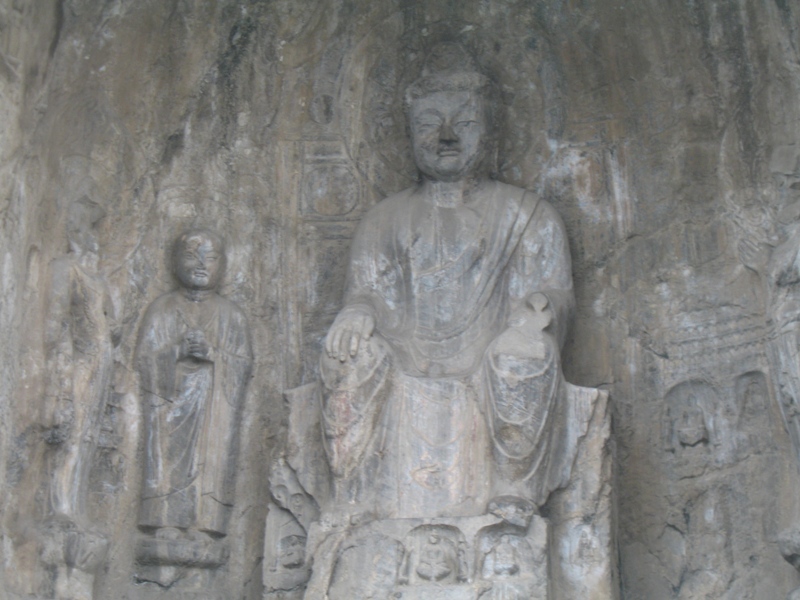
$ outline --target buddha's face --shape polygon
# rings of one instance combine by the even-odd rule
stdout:
[[[176,273],[180,281],[186,288],[194,290],[208,290],[216,288],[222,273],[224,257],[221,251],[209,237],[201,235],[193,235],[183,241],[176,259]]]
[[[411,135],[415,161],[421,172],[432,179],[440,181],[457,181],[473,173],[483,160],[486,132],[486,117],[482,98],[478,93],[469,91],[441,91],[415,99],[411,104],[409,114]]]

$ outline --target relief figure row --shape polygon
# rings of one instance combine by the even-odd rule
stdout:
[[[501,527],[481,567],[493,577],[516,577],[520,567],[510,559],[556,491],[585,476],[581,499],[562,503],[577,513],[554,519],[556,554],[571,562],[576,551],[587,558],[568,575],[551,568],[563,597],[612,598],[613,562],[610,510],[597,512],[606,498],[608,422],[607,394],[565,382],[560,357],[575,305],[568,238],[556,210],[537,195],[491,178],[497,149],[498,91],[461,46],[444,43],[434,49],[404,99],[419,183],[380,202],[365,215],[353,238],[343,306],[325,338],[318,379],[291,409],[290,435],[311,431],[305,457],[317,451],[325,464],[286,451],[271,476],[276,537],[265,559],[265,579],[291,572],[283,591],[295,591],[297,598],[334,597],[351,584],[335,578],[337,559],[372,527],[401,545],[400,521],[443,519],[453,532]],[[144,447],[136,578],[169,587],[189,568],[213,570],[227,560],[226,534],[234,499],[238,429],[254,358],[244,311],[216,292],[226,264],[222,237],[201,228],[182,234],[174,244],[173,266],[180,288],[153,300],[140,323],[135,361],[142,405]],[[85,524],[86,477],[110,381],[111,351],[116,339],[102,281],[85,263],[97,246],[77,244],[66,264],[54,268],[53,308],[48,326],[48,346],[53,363],[50,441],[57,450],[51,478],[51,513]],[[448,545],[439,534],[426,533],[418,544],[426,558],[411,576],[403,574],[402,560],[385,580],[386,591],[439,579],[431,558]],[[513,586],[500,585],[485,597],[526,597]],[[453,598],[474,583],[466,578],[452,577]],[[80,232],[91,232],[92,216]]]
[[[170,566],[191,560],[199,552],[211,553],[206,566],[218,566],[225,561],[227,549],[216,542],[225,536],[234,502],[235,468],[239,423],[253,362],[248,325],[242,309],[216,292],[224,272],[226,257],[222,238],[211,230],[197,229],[182,234],[174,243],[172,263],[180,289],[157,298],[146,311],[141,324],[134,358],[139,376],[143,420],[144,452],[138,526],[147,536],[136,548],[137,559],[144,564],[140,579],[165,585],[172,584]],[[105,556],[108,541],[90,524],[86,508],[88,479],[110,388],[113,344],[119,343],[107,288],[96,272],[97,248],[93,227],[103,213],[98,205],[85,198],[73,203],[67,225],[71,253],[53,264],[46,331],[46,347],[49,373],[45,406],[46,440],[50,447],[49,547],[44,561],[57,565],[66,564],[91,575]],[[56,587],[75,588],[74,577],[65,574],[57,579]],[[171,557],[163,544],[172,544]]]

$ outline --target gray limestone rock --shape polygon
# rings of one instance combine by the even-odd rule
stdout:
[[[299,600],[307,592],[325,594],[335,573],[342,595],[348,593],[347,566],[362,556],[357,540],[387,553],[378,563],[403,575],[405,548],[452,566],[452,548],[464,548],[473,583],[397,582],[404,595],[510,597],[540,594],[519,572],[544,568],[538,539],[546,539],[550,596],[666,600],[780,600],[800,587],[800,572],[782,557],[779,534],[800,524],[797,421],[796,232],[800,209],[799,6],[790,0],[586,0],[575,2],[504,0],[299,0],[187,2],[183,0],[0,0],[0,466],[0,596],[11,600],[83,598],[133,600]],[[166,247],[180,231],[210,227],[226,239],[228,263],[217,294],[242,308],[253,352],[251,380],[240,400],[235,452],[221,432],[213,443],[231,481],[216,518],[189,494],[144,507],[147,519],[174,522],[156,537],[138,528],[148,451],[136,349],[148,307],[176,288]],[[510,210],[457,211],[437,204],[435,219],[400,209],[391,218],[379,216],[402,191],[420,187],[418,164],[436,167],[407,136],[406,108],[423,107],[430,82],[418,81],[430,50],[445,41],[466,47],[500,109],[492,112],[480,183]],[[491,221],[536,200],[535,222],[554,222],[551,251],[571,259],[571,297],[548,297],[552,323],[534,305],[509,335],[472,317],[484,298],[466,291],[481,283],[456,277],[496,272],[471,261],[492,255]],[[354,359],[321,361],[327,333],[344,307],[352,316],[350,256],[374,230],[400,232],[400,222],[421,224],[419,243],[436,251],[415,254],[412,238],[382,249],[387,262],[365,262],[389,303],[424,283],[429,303],[413,308],[414,336],[382,317]],[[100,204],[106,216],[83,229],[97,240],[94,257],[69,250],[74,208]],[[452,346],[418,343],[445,323],[475,326],[451,337]],[[534,469],[532,457],[559,456],[558,444],[575,448],[574,461]],[[516,273],[539,269],[531,246],[507,259]],[[441,287],[427,262],[443,258],[462,258]],[[471,419],[473,438],[450,449],[448,429]],[[552,404],[517,402],[530,391],[545,397],[554,382],[560,386]],[[510,278],[485,289],[525,294],[525,280]],[[389,284],[397,259],[421,278]],[[392,418],[399,430],[384,428],[388,413],[413,401],[415,410]],[[446,517],[403,520],[434,503]],[[387,472],[414,465],[415,477],[394,481]],[[603,555],[619,559],[597,571],[582,568]],[[427,443],[399,453],[409,432]],[[464,484],[454,503],[437,492]],[[419,397],[450,398],[453,411]],[[599,585],[591,577],[611,571],[620,575]],[[211,534],[192,531],[198,512]],[[425,488],[420,500],[397,492]]]

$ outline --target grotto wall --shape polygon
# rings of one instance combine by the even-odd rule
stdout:
[[[571,255],[576,310],[560,355],[565,380],[609,393],[611,436],[604,449],[613,460],[613,474],[606,473],[616,540],[614,590],[622,599],[783,598],[800,585],[800,575],[781,555],[793,553],[781,534],[800,524],[796,317],[797,226],[800,202],[800,8],[787,0],[467,0],[367,0],[36,1],[0,1],[0,164],[1,264],[0,457],[5,483],[0,501],[0,587],[8,598],[195,598],[172,584],[186,562],[216,572],[204,598],[301,598],[303,584],[272,585],[269,558],[282,514],[289,529],[303,524],[276,496],[278,464],[292,453],[292,405],[319,380],[323,339],[343,305],[349,252],[357,224],[380,200],[415,184],[417,173],[406,129],[402,96],[436,43],[457,40],[498,88],[502,113],[495,178],[546,199],[563,221]],[[139,343],[162,296],[186,287],[173,275],[173,243],[188,229],[212,230],[223,239],[227,263],[215,288],[228,341],[228,355],[245,359],[221,378],[240,401],[225,432],[211,437],[235,456],[227,470],[226,528],[212,529],[219,554],[170,563],[167,537],[141,551],[143,481],[151,426],[143,396]],[[54,518],[54,481],[65,471],[70,447],[81,457],[81,511],[93,534],[70,560],[63,552],[75,530]],[[58,392],[67,382],[91,382],[79,397],[97,413],[82,418]],[[60,344],[97,358],[90,375],[76,368]],[[597,550],[589,541],[574,551],[590,555]],[[74,333],[88,321],[93,336]],[[152,561],[168,569],[152,574]]]

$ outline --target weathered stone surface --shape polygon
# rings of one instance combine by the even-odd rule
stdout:
[[[543,196],[563,220],[572,258],[575,301],[574,322],[559,356],[567,381],[610,391],[615,444],[598,455],[616,466],[615,493],[587,483],[565,493],[609,503],[618,515],[621,598],[663,600],[700,597],[781,599],[800,586],[800,574],[781,557],[777,536],[800,522],[799,486],[791,392],[794,349],[781,304],[796,284],[771,275],[780,255],[791,256],[798,205],[800,10],[784,0],[670,2],[589,0],[583,2],[323,0],[313,2],[0,0],[0,332],[0,450],[4,487],[0,509],[0,588],[7,598],[54,598],[65,549],[44,534],[61,521],[51,520],[50,491],[60,446],[46,443],[45,400],[50,378],[45,341],[51,267],[65,255],[68,208],[84,195],[107,211],[96,227],[99,261],[90,273],[108,289],[120,338],[111,350],[112,372],[86,488],[86,517],[109,541],[108,554],[88,585],[96,598],[142,598],[146,588],[133,582],[144,445],[134,347],[146,307],[174,286],[164,246],[189,227],[210,227],[228,239],[229,265],[219,291],[247,314],[254,355],[253,377],[243,404],[235,499],[226,539],[236,539],[224,568],[228,589],[199,596],[257,599],[273,588],[265,548],[285,562],[276,578],[284,588],[297,578],[297,546],[312,539],[297,517],[270,497],[269,467],[282,455],[317,461],[315,477],[297,473],[306,495],[324,499],[327,459],[307,442],[321,437],[320,422],[296,430],[290,403],[319,408],[318,359],[325,334],[342,307],[348,254],[356,226],[378,201],[414,184],[415,166],[405,129],[401,97],[431,46],[458,39],[498,85],[507,118],[499,126],[498,180]],[[198,595],[161,587],[146,594],[171,599]],[[269,528],[291,531],[283,545],[266,543]],[[573,522],[548,513],[551,528]]]
[[[73,200],[68,209],[67,233],[71,253],[51,263],[44,336],[46,378],[41,411],[50,473],[48,513],[43,532],[45,540],[42,555],[45,563],[56,569],[55,589],[58,596],[91,599],[95,571],[104,565],[109,542],[89,521],[86,509],[90,471],[94,460],[110,387],[113,366],[112,351],[115,340],[114,309],[105,281],[95,273],[99,260],[95,226],[105,215],[105,211],[86,196]]]

